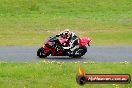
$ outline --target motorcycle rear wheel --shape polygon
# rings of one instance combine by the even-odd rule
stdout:
[[[41,48],[39,48],[37,52],[37,56],[40,58],[44,58],[48,56],[44,53],[44,50],[42,46]]]

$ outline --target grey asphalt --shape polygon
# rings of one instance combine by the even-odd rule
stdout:
[[[57,61],[68,61],[66,62],[75,61],[87,61],[104,62],[121,62],[126,61],[131,62],[132,60],[132,46],[94,46],[88,47],[88,51],[83,57],[79,58],[71,58],[63,56],[64,57],[60,56],[59,57],[55,56],[50,56],[44,59],[41,59],[36,56],[37,49],[41,46],[1,46],[0,49],[0,61],[4,61],[19,62],[37,62],[42,60]]]

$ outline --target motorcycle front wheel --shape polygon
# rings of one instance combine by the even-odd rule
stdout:
[[[71,54],[70,57],[75,58],[79,58],[84,55],[85,55],[86,51],[87,53],[87,48],[88,47],[84,46],[80,48],[79,48],[74,51],[73,52],[72,56]]]

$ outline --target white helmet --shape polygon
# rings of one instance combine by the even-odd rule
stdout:
[[[69,29],[65,29],[63,33],[63,37],[68,38],[70,37],[70,33]]]
[[[70,32],[70,30],[69,29],[65,29],[64,32]]]

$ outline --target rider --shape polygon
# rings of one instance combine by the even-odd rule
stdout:
[[[64,31],[59,34],[56,35],[56,37],[60,37],[60,36],[66,39],[67,39],[67,43],[68,43],[71,51],[73,51],[77,48],[79,48],[79,44],[77,35],[73,32],[69,32],[71,31],[69,29],[65,29]]]

